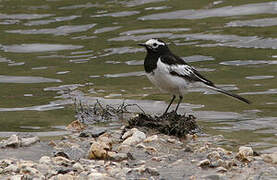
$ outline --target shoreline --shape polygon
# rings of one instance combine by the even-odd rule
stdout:
[[[204,136],[188,135],[184,138],[179,138],[162,134],[156,131],[143,128],[139,128],[125,129],[124,126],[119,129],[87,127],[82,129],[82,123],[68,127],[79,131],[73,131],[68,135],[63,136],[61,139],[49,141],[39,141],[37,137],[19,137],[14,135],[10,137],[9,147],[1,147],[1,153],[7,152],[16,154],[22,156],[15,159],[11,158],[0,159],[0,179],[21,179],[19,178],[43,179],[146,179],[252,179],[258,178],[265,179],[277,178],[277,153],[267,154],[260,154],[256,152],[250,147],[242,147],[233,151],[229,151],[217,145],[225,139],[221,135],[215,136],[208,135]],[[34,140],[22,146],[22,142],[29,138],[29,139]],[[36,156],[36,160],[26,160],[31,155]]]

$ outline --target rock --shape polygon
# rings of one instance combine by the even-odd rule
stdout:
[[[10,176],[10,180],[22,180],[23,179],[23,175],[15,175],[11,177]]]
[[[47,164],[47,165],[51,164],[51,158],[48,156],[42,156],[39,161],[40,164]]]
[[[154,136],[150,136],[146,138],[143,142],[145,143],[149,143],[155,141],[159,140],[158,139],[158,136],[156,135],[152,135]]]
[[[91,146],[88,154],[88,158],[91,159],[107,159],[108,155],[108,151],[112,148],[110,146],[103,142],[94,142]]]
[[[86,127],[84,124],[77,120],[76,120],[72,122],[66,127],[67,130],[74,131],[81,131],[85,129]]]
[[[198,166],[203,167],[208,167],[210,164],[211,163],[209,159],[207,159],[200,161],[198,164]]]
[[[15,173],[19,172],[19,168],[15,165],[11,164],[10,165],[4,168],[3,172],[6,173],[14,172]]]
[[[91,173],[90,175],[89,173],[88,179],[95,180],[116,180],[114,178],[110,177],[107,176],[107,175],[100,173]]]
[[[208,180],[226,180],[226,177],[224,175],[218,174],[211,174],[213,175],[208,175],[203,177],[203,179]]]
[[[152,176],[159,176],[160,174],[156,168],[148,167],[145,169],[145,172],[150,174]]]
[[[73,169],[79,172],[80,172],[84,171],[84,167],[79,163],[78,162],[73,165]]]
[[[270,163],[277,164],[277,152],[273,152],[275,153],[267,154],[262,154],[262,157],[264,161]]]
[[[71,165],[72,163],[73,162],[68,159],[60,156],[57,157],[54,157],[52,160],[54,164],[62,166],[66,166],[66,167]]]
[[[85,153],[86,154],[84,150],[77,146],[73,146],[69,148],[65,148],[61,151],[64,153],[65,153],[67,158],[71,160],[77,161],[81,158],[85,157]]]
[[[19,171],[23,174],[29,174],[33,176],[38,175],[42,175],[40,173],[37,169],[30,167],[28,167],[28,166],[24,168]]]
[[[149,146],[144,148],[145,152],[151,155],[156,154],[158,153],[157,149],[153,147]]]
[[[214,152],[210,152],[207,156],[208,159],[211,160],[218,160],[220,158],[220,154],[216,151],[212,151]]]
[[[128,157],[126,153],[120,153],[112,152],[108,152],[108,156],[110,160],[116,161],[120,161],[128,159]]]
[[[107,130],[106,128],[98,127],[92,127],[94,128],[90,128],[83,131],[79,134],[79,137],[91,137],[96,138],[105,133]]]
[[[3,141],[3,147],[11,147],[16,148],[20,146],[20,140],[18,136],[17,135],[13,135],[11,136],[6,140]]]
[[[223,167],[220,167],[216,168],[216,171],[222,173],[228,172],[227,171],[227,169]]]
[[[22,138],[21,141],[21,145],[22,147],[26,147],[31,145],[35,143],[40,141],[39,137],[35,136],[34,137],[26,138]]]
[[[128,153],[131,149],[132,148],[128,145],[121,144],[118,148],[117,151],[119,152]]]
[[[76,178],[74,176],[67,174],[58,174],[56,177],[57,180],[75,180]]]
[[[139,143],[145,139],[146,137],[145,133],[144,133],[140,131],[135,128],[131,129],[131,130],[126,132],[122,137],[124,139],[125,139],[122,144],[125,145],[135,145]]]
[[[237,158],[241,161],[249,161],[247,162],[251,161],[250,156],[253,156],[253,151],[251,147],[241,146],[239,149],[239,151],[236,156],[236,158]]]

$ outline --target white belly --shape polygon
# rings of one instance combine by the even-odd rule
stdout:
[[[151,73],[147,73],[147,76],[152,83],[156,86],[163,92],[176,95],[182,95],[186,93],[187,88],[191,86],[192,84],[181,77],[175,76],[174,76],[169,73],[168,66],[163,63],[159,60],[157,64],[157,68]]]

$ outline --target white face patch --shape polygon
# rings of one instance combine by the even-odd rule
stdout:
[[[145,43],[146,45],[151,47],[155,49],[156,48],[161,45],[164,46],[165,46],[165,43],[162,42],[156,39],[151,39],[149,40]]]

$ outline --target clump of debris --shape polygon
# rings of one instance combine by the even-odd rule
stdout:
[[[160,116],[153,116],[143,113],[138,114],[137,116],[128,120],[129,127],[131,128],[139,126],[140,127],[146,127],[152,129],[158,130],[160,132],[164,134],[171,135],[179,137],[184,137],[188,134],[194,134],[201,131],[200,130],[200,129],[196,122],[196,118],[192,115],[181,115],[177,114],[174,110],[172,112],[164,114]]]
[[[173,111],[169,113],[164,114],[160,116],[152,116],[144,112],[142,108],[135,104],[128,104],[124,103],[124,102],[116,107],[109,105],[103,105],[97,100],[94,105],[90,106],[80,101],[79,102],[75,101],[76,116],[78,121],[82,123],[87,125],[91,125],[97,123],[103,123],[127,119],[128,124],[125,128],[143,127],[159,131],[159,132],[164,134],[171,135],[179,137],[184,137],[188,134],[194,134],[200,131],[200,129],[196,122],[196,118],[192,115],[180,115]],[[136,106],[140,109],[142,113],[140,113],[134,117],[130,118],[125,118],[123,114],[130,113],[127,108],[131,106]]]

